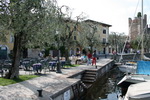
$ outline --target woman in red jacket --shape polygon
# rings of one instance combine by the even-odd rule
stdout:
[[[96,67],[96,56],[97,58],[96,54],[96,50],[94,50],[92,62],[92,66],[95,64]]]

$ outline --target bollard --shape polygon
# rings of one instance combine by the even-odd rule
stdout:
[[[97,69],[97,66],[94,67]]]
[[[37,90],[39,94],[39,97],[42,97],[42,95],[43,97],[42,92],[44,90],[40,89],[38,90]]]

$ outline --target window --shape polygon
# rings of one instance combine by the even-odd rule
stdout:
[[[103,43],[106,43],[106,38],[103,38]]]
[[[103,34],[106,34],[106,30],[104,28],[103,30]]]

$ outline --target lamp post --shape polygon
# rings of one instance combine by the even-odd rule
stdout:
[[[57,30],[56,32],[57,37],[58,35],[57,40],[57,52],[58,50],[57,59],[57,68],[56,73],[62,73],[61,70],[60,61],[59,57],[60,59],[59,47],[60,49],[60,41],[58,40],[60,40],[59,36],[59,32]]]
[[[107,47],[108,43],[105,42],[105,58],[107,58],[107,52],[106,54],[107,50],[106,51]]]
[[[94,41],[92,39],[91,44],[91,51],[93,54],[93,45]]]

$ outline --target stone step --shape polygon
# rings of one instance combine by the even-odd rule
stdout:
[[[86,72],[83,74],[89,74],[96,75],[98,73],[96,72],[92,72],[88,71],[90,72]]]
[[[96,75],[92,74],[84,74],[83,77],[96,77]]]
[[[94,80],[88,80],[86,79],[81,81],[86,84],[87,83],[94,83],[96,81]]]
[[[95,69],[90,69],[92,70],[88,70],[85,72],[97,72],[97,70]]]
[[[91,80],[95,80],[95,77],[90,77],[86,76],[81,79],[85,80],[83,79]]]

